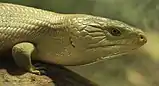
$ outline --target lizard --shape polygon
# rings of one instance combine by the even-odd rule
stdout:
[[[11,53],[13,58],[15,62],[19,67],[24,69],[29,72],[40,75],[41,71],[36,67],[32,64],[32,60],[37,60],[45,62],[59,64],[59,65],[68,66],[83,65],[100,61],[105,59],[119,56],[130,52],[139,48],[144,45],[147,41],[144,31],[136,27],[130,25],[118,20],[98,16],[86,14],[66,14],[58,13],[33,7],[26,6],[17,4],[7,3],[0,3],[0,53],[2,53],[10,49],[11,49]]]

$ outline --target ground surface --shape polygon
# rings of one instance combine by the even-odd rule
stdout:
[[[36,63],[40,63],[42,67],[43,66],[46,67],[46,71],[47,75],[43,75],[41,76],[30,73],[27,72],[22,69],[18,68],[15,64],[12,58],[9,57],[12,57],[8,54],[9,55],[1,56],[0,63],[0,86],[97,86],[97,85],[81,76],[61,66],[47,64],[39,62],[33,62]]]

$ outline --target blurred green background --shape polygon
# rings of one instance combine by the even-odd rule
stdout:
[[[109,60],[106,60],[99,63],[88,66],[72,67],[67,67],[74,71],[91,80],[97,83],[101,86],[159,86],[159,34],[159,27],[158,29],[159,23],[159,0],[0,0],[0,2],[5,2],[30,6],[47,10],[63,13],[82,13],[100,16],[114,19],[119,20],[134,26],[140,28],[145,31],[148,39],[148,43],[143,47],[139,50],[131,54]]]

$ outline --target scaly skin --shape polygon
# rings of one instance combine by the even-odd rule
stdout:
[[[15,61],[18,66],[23,68],[33,73],[40,74],[40,71],[38,70],[32,65],[31,60],[40,60],[46,62],[59,64],[64,65],[80,65],[92,63],[97,62],[104,59],[118,56],[129,52],[140,47],[146,43],[146,38],[144,34],[141,30],[134,27],[128,25],[120,21],[114,20],[107,18],[83,14],[61,14],[43,10],[24,6],[4,3],[0,3],[0,52],[4,52],[9,49],[12,49],[12,54]]]

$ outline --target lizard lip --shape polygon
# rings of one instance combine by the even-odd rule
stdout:
[[[126,44],[109,44],[105,45],[99,45],[95,46],[91,46],[87,49],[98,48],[103,48],[116,46],[127,47],[129,47],[130,46],[132,50],[138,48],[140,46],[136,45]]]
[[[106,47],[111,46],[109,47],[114,46],[125,46],[129,47],[127,46],[134,47],[138,45],[125,44],[107,44],[109,45],[105,45],[102,47]]]
[[[140,45],[128,44],[108,44],[110,45],[106,45],[102,47],[113,46],[122,46],[120,47],[124,46],[129,47],[129,45],[132,49],[133,50],[138,48],[139,46],[140,48]]]
[[[109,59],[120,56],[127,54],[129,53],[127,52],[133,51],[137,48],[133,48],[133,49],[125,51],[121,53],[122,52],[117,52],[113,54],[108,56],[102,57],[97,58],[96,61],[104,60],[105,59]]]
[[[127,54],[128,50],[127,52],[119,53],[120,52],[116,53],[115,53],[109,56],[101,57],[97,58],[94,62],[94,63],[102,61],[108,59],[106,60],[110,59],[120,56]]]

